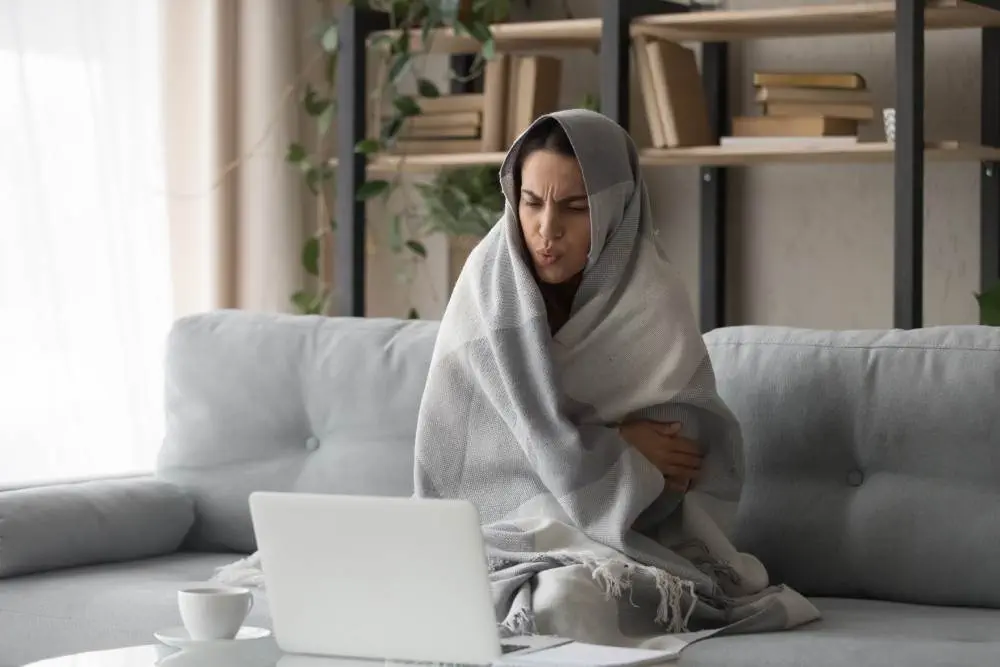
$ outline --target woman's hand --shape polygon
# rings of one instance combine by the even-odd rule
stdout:
[[[644,420],[627,423],[618,428],[623,439],[635,448],[663,473],[668,487],[683,494],[697,478],[700,471],[702,459],[700,449],[696,443],[679,435],[682,425],[678,422],[665,423]]]

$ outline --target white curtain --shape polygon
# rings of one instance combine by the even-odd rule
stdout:
[[[160,7],[158,0],[0,0],[0,485],[150,470],[163,434],[162,363],[165,336],[173,319],[161,121]]]

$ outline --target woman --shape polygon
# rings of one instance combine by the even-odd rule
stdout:
[[[553,634],[607,645],[679,645],[665,634],[697,631],[782,629],[817,617],[814,607],[785,587],[767,588],[767,574],[754,557],[736,552],[717,525],[738,500],[741,486],[741,444],[738,423],[716,393],[712,368],[682,283],[656,243],[654,226],[634,144],[624,130],[600,114],[575,109],[542,117],[515,142],[499,172],[507,204],[505,215],[469,256],[444,315],[418,417],[415,480],[418,497],[468,499],[478,507],[488,548],[497,618],[505,632]]]

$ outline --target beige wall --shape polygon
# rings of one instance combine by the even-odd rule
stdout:
[[[731,170],[730,265],[731,318],[736,322],[832,328],[885,327],[892,325],[892,166],[888,165],[777,165]],[[926,324],[965,323],[977,320],[973,295],[978,283],[978,165],[973,163],[928,164],[925,195]],[[815,68],[860,71],[868,81],[879,107],[893,105],[893,37],[877,36],[770,40],[732,44],[731,79],[735,113],[751,111],[750,75],[757,69]],[[931,32],[927,42],[927,139],[978,140],[979,68],[978,31]],[[667,248],[685,276],[693,296],[697,297],[698,184],[696,168],[654,168],[645,172]],[[567,65],[577,72],[592,71],[591,76],[570,77],[563,86],[564,105],[576,105],[585,92],[597,90],[597,58],[592,52],[564,52]],[[384,284],[372,284],[371,314],[400,314],[399,291],[387,292]],[[560,18],[560,3],[534,1],[532,11],[523,18]],[[415,291],[426,316],[436,316],[440,299],[433,299],[425,284]],[[727,0],[733,9],[788,6],[784,0]],[[600,0],[571,0],[569,4],[577,16],[597,16]],[[634,100],[632,130],[640,145],[648,141],[639,103]],[[438,295],[444,295],[445,271],[441,264],[431,271]],[[798,5],[830,4],[836,0],[795,0]],[[877,138],[881,126],[873,124],[866,136]]]

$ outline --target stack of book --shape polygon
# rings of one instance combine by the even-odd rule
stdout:
[[[446,95],[435,98],[421,98],[419,102],[422,114],[406,119],[395,143],[396,152],[409,154],[478,152],[480,148],[483,125],[484,94],[469,93]]]
[[[849,143],[857,141],[860,123],[871,121],[876,116],[870,93],[862,76],[855,73],[807,72],[758,72],[754,74],[755,101],[761,107],[762,115],[733,118],[732,137],[723,138],[722,144],[742,143],[742,139],[809,139],[830,138],[834,141]]]
[[[394,152],[402,154],[445,154],[491,152],[503,152],[539,116],[559,110],[562,64],[558,57],[498,54],[485,64],[482,93],[452,94],[434,98],[419,98],[421,114],[407,119],[395,143]]]

